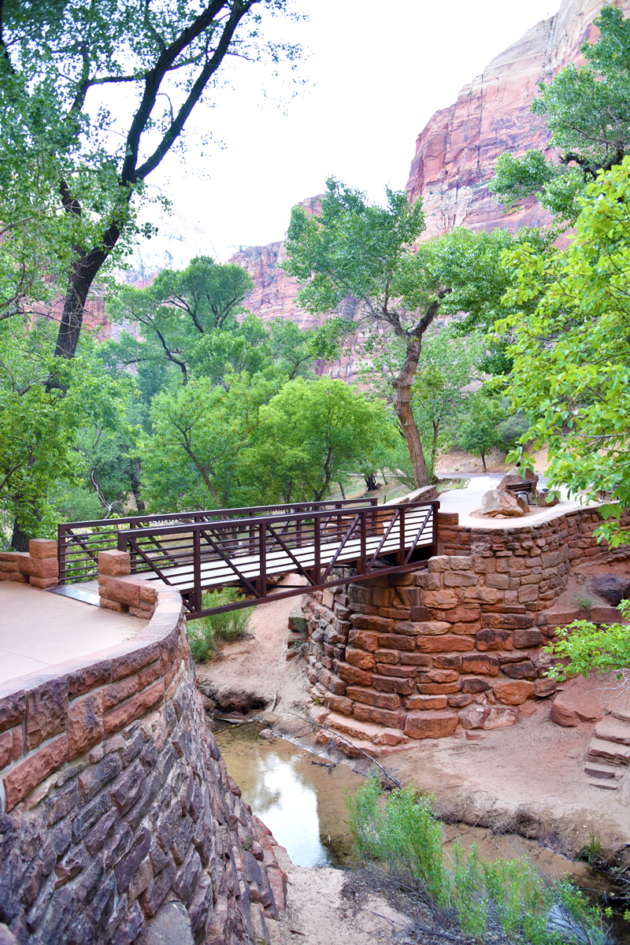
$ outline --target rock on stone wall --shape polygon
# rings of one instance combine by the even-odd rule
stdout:
[[[154,617],[138,637],[83,661],[61,665],[0,687],[0,917],[21,943],[78,945],[147,942],[153,919],[164,904],[177,899],[185,907],[195,943],[211,945],[253,945],[268,939],[264,918],[284,906],[284,874],[278,869],[269,832],[252,814],[228,773],[204,714],[196,684],[179,593],[159,590]]]
[[[530,700],[550,696],[556,685],[544,677],[547,658],[540,649],[556,628],[548,627],[545,612],[566,586],[573,560],[606,553],[593,537],[593,531],[601,521],[598,510],[586,509],[564,514],[539,525],[493,530],[461,529],[452,522],[448,526],[456,537],[466,536],[468,555],[444,555],[430,559],[427,568],[407,574],[385,576],[332,592],[316,593],[303,599],[309,628],[309,678],[312,696],[334,713],[352,719],[361,738],[361,724],[383,727],[383,731],[364,730],[377,743],[394,744],[404,738],[442,737],[453,733],[456,728],[491,728],[514,724],[520,706]]]

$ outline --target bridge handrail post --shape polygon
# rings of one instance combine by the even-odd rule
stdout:
[[[250,554],[255,554],[255,539],[256,527],[253,523],[249,525],[248,532],[248,539],[249,545],[248,549]],[[254,520],[254,511],[250,510],[248,517],[250,520]]]
[[[57,543],[58,555],[58,564],[59,568],[58,577],[60,585],[65,585],[66,581],[66,553],[67,555],[66,525],[58,524],[58,539]]]
[[[130,556],[130,573],[135,573],[137,570],[137,554],[135,550],[132,550]],[[137,527],[135,522],[130,522],[130,531]]]
[[[193,582],[194,582],[192,599],[193,609],[197,614],[201,611],[202,607],[201,578],[201,531],[199,527],[195,527],[196,522],[193,526]]]
[[[317,515],[314,519],[314,583],[319,586],[321,573],[321,540],[320,519]]]
[[[266,597],[267,592],[266,577],[266,523],[264,520],[259,526],[259,596],[262,598]]]
[[[367,510],[361,512],[360,519],[360,550],[359,573],[363,574],[366,570],[367,556],[367,541],[366,543],[367,535]]]
[[[432,541],[431,556],[438,556],[438,510],[440,506],[439,501],[432,503]]]
[[[399,560],[399,564],[403,565],[405,562],[406,540],[405,529],[405,511],[403,506],[401,506],[399,514],[400,526],[400,548],[398,556]]]

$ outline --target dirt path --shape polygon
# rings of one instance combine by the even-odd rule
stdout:
[[[469,741],[463,733],[458,737],[423,742],[413,749],[397,755],[390,765],[402,782],[412,781],[418,788],[432,792],[444,819],[493,828],[501,832],[514,832],[545,843],[569,856],[575,856],[595,838],[601,840],[602,854],[610,858],[623,851],[630,839],[630,808],[627,795],[590,786],[584,771],[587,750],[595,724],[583,723],[575,728],[563,728],[550,721],[550,703],[540,702],[531,718],[521,719],[514,727],[486,732]]]
[[[380,942],[389,945],[402,940],[412,941],[403,935],[409,924],[409,919],[394,910],[384,899],[374,895],[357,907],[341,894],[348,873],[330,868],[306,869],[295,866],[281,848],[275,848],[279,864],[288,876],[287,910],[277,923],[270,923],[270,936],[272,945],[338,945],[375,945]]]

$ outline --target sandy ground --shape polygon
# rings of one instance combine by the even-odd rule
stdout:
[[[450,472],[465,473],[483,473],[483,467],[481,459],[471,455],[459,449],[452,449],[438,457],[435,466],[436,474],[441,476]],[[493,450],[486,458],[486,472],[491,473],[499,473],[504,474],[508,468],[505,462],[505,454],[498,450]],[[535,467],[535,471],[539,473],[545,473],[548,463],[547,449],[542,449],[531,454]]]
[[[412,781],[419,789],[432,792],[443,818],[519,834],[543,842],[566,855],[575,856],[596,836],[601,840],[603,855],[608,858],[623,850],[630,839],[630,798],[627,791],[610,792],[590,786],[583,769],[588,746],[594,730],[593,723],[583,723],[575,728],[563,728],[550,721],[550,701],[540,701],[533,716],[518,721],[513,727],[480,733],[480,737],[469,741],[463,733],[458,737],[423,742],[413,749],[397,755],[389,766],[403,782]]]
[[[26,585],[10,582],[0,582],[0,682],[104,649],[130,638],[146,626],[146,621],[126,614],[119,614]]]
[[[411,780],[419,789],[433,793],[444,819],[521,835],[541,841],[564,855],[575,856],[596,836],[601,840],[603,854],[609,858],[624,849],[630,840],[630,797],[627,789],[612,793],[590,786],[583,769],[588,745],[594,733],[594,723],[583,723],[576,728],[562,728],[549,720],[551,701],[541,699],[531,717],[520,719],[513,727],[478,733],[470,740],[463,731],[450,738],[417,742],[414,747],[388,757],[386,764],[404,784]],[[296,715],[306,716],[307,695],[304,659],[285,660],[287,619],[299,598],[269,603],[255,610],[252,621],[256,638],[226,647],[222,661],[198,668],[199,683],[210,682],[213,689],[223,695],[242,692],[255,694],[269,706],[264,717],[276,724],[296,722]],[[269,711],[277,692],[275,711]],[[588,686],[601,687],[596,679]]]
[[[281,917],[278,923],[270,922],[270,935],[273,945],[287,945],[300,942],[304,945],[332,945],[340,942],[346,945],[371,945],[408,940],[404,933],[410,921],[390,907],[386,901],[377,896],[371,897],[356,910],[353,903],[342,896],[342,889],[348,875],[340,870],[330,868],[308,869],[297,867],[292,863],[283,848],[275,848],[279,865],[287,872],[288,882],[287,912]]]

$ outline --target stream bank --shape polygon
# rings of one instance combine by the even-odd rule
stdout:
[[[340,940],[360,943],[381,941],[415,941],[413,936],[407,940],[405,899],[386,890],[379,894],[379,877],[374,873],[365,879],[351,853],[351,842],[347,826],[345,795],[363,783],[367,767],[344,759],[331,760],[326,753],[314,754],[319,748],[294,732],[292,741],[275,735],[261,722],[240,720],[234,724],[218,721],[214,731],[229,773],[242,789],[242,798],[272,831],[281,848],[278,860],[289,876],[289,906],[303,917],[300,940],[307,934],[317,936],[308,941],[328,944],[339,939],[322,937],[321,917],[308,933],[303,930],[313,924],[314,889],[330,903],[331,912],[345,932]],[[582,861],[572,861],[546,846],[513,832],[497,833],[487,827],[453,823],[445,824],[444,854],[447,866],[452,869],[452,848],[455,840],[467,850],[473,843],[484,859],[527,857],[553,884],[567,876],[591,897],[605,903],[614,889],[606,875]],[[617,917],[615,924],[616,941],[623,945],[630,943],[629,927]],[[388,939],[376,919],[396,931],[396,937]],[[418,909],[407,902],[410,917]],[[467,942],[464,936],[454,941]],[[434,941],[428,934],[425,942]],[[295,940],[278,938],[279,942]]]

